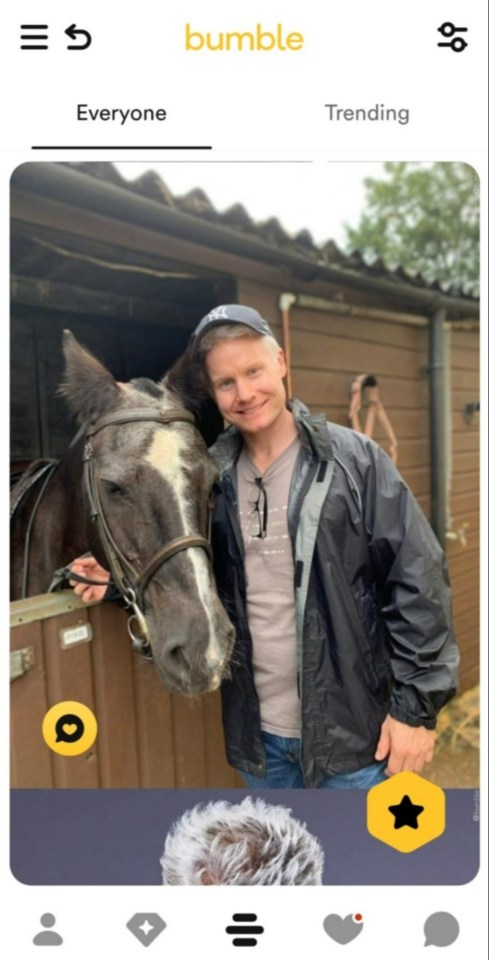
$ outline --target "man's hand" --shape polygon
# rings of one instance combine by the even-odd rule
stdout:
[[[70,565],[71,570],[78,575],[91,579],[100,580],[108,582],[110,578],[110,573],[101,566],[98,563],[93,556],[76,558]],[[102,600],[106,593],[107,587],[98,585],[90,585],[70,580],[69,582],[75,592],[85,603]]]
[[[403,771],[411,771],[420,773],[426,763],[432,761],[437,733],[424,727],[412,727],[399,721],[388,715],[383,723],[375,755],[375,760],[385,760],[388,756],[388,764],[386,770],[386,775],[391,776]]]

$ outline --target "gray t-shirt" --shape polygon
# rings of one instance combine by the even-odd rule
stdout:
[[[300,706],[297,685],[296,630],[293,559],[287,519],[287,510],[291,480],[300,447],[298,436],[293,443],[261,474],[244,448],[238,460],[237,469],[239,513],[244,544],[247,593],[247,618],[252,638],[252,659],[254,680],[260,702],[261,724],[263,730],[284,737],[300,737]],[[259,537],[265,522],[265,495],[254,480],[260,478],[267,498],[266,537]]]

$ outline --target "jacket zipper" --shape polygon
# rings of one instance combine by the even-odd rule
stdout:
[[[243,575],[245,566],[244,555],[244,545],[241,528],[237,514],[237,509],[238,503],[234,485],[230,475],[226,473],[221,479],[221,485],[224,493],[226,509],[241,557],[243,568]],[[264,774],[266,767],[264,746],[260,743],[260,750],[262,759],[258,767],[259,772]],[[250,644],[252,643],[252,639],[250,635]]]

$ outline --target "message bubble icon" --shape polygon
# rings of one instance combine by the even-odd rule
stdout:
[[[52,751],[64,756],[76,756],[88,751],[95,741],[97,734],[97,721],[92,711],[85,704],[75,701],[62,701],[51,707],[45,715],[42,724],[42,734],[47,745]]]
[[[83,735],[85,728],[83,721],[77,714],[63,714],[57,721],[55,725],[56,742],[75,743],[79,741]]]
[[[428,917],[424,926],[425,946],[432,946],[443,947],[450,946],[458,937],[460,929],[457,919],[451,914],[447,912],[436,912]]]

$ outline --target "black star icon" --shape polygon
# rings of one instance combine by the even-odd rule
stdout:
[[[418,829],[417,817],[424,811],[424,807],[419,805],[413,804],[409,796],[405,795],[400,803],[396,805],[389,806],[388,809],[394,816],[395,820],[394,825],[395,830],[405,826],[411,827],[413,829]]]

